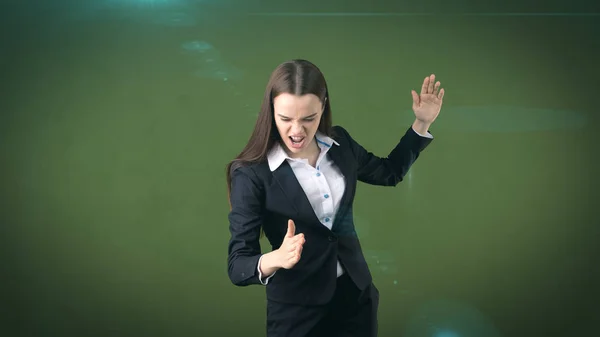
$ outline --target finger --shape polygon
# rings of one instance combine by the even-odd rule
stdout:
[[[304,240],[305,240],[304,237],[303,233],[300,233],[295,236],[290,240],[290,244],[297,244],[295,243],[303,244]]]
[[[419,96],[415,90],[411,90],[411,94],[413,99],[413,107],[415,107],[419,106],[420,102],[420,100]]]
[[[290,247],[293,248],[289,251],[291,252],[301,252],[303,249],[303,245],[299,243],[295,244]]]
[[[293,221],[293,220],[290,219],[288,222],[288,227],[286,235],[286,237],[288,237],[290,238],[294,236],[295,232],[295,225]]]
[[[298,249],[299,245],[297,244],[293,244],[295,245],[291,245],[290,248],[289,252],[291,253],[295,253]]]
[[[298,252],[294,251],[295,252],[291,252],[288,258],[288,260],[295,263],[296,262],[300,259],[300,254]]]
[[[294,249],[294,250],[288,252],[288,254],[289,258],[293,258],[294,256],[298,255],[300,251],[298,249]]]
[[[423,95],[427,93],[427,89],[429,84],[429,77],[426,77],[424,80],[421,90],[421,93],[419,94]]]
[[[437,94],[438,99],[442,100],[445,92],[446,91],[442,88],[439,92],[438,96]]]
[[[431,74],[429,78],[428,88],[427,89],[427,93],[432,94],[434,91],[433,92],[435,80],[435,75],[433,74]]]
[[[295,240],[291,242],[290,243],[290,247],[297,247],[302,246],[304,245],[304,241],[301,239],[297,239],[299,240]]]
[[[437,96],[439,93],[439,89],[441,84],[438,80],[435,84],[433,94]]]

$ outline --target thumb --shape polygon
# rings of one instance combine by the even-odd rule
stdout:
[[[295,225],[294,223],[292,219],[288,220],[288,227],[286,235],[286,237],[293,237],[295,234]]]
[[[413,100],[413,108],[415,108],[419,106],[420,100],[419,96],[415,90],[411,90],[411,92]]]

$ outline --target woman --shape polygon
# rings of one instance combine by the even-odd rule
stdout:
[[[395,186],[401,181],[422,150],[433,140],[428,130],[440,111],[444,91],[433,75],[424,79],[420,95],[412,91],[415,120],[387,158],[380,158],[364,149],[340,126],[332,127],[331,104],[325,79],[317,67],[306,60],[293,60],[279,65],[272,74],[268,83],[254,130],[245,148],[226,168],[231,210],[229,216],[231,236],[228,249],[228,274],[234,285],[241,286],[260,284],[267,286],[267,336],[376,336],[379,293],[374,285],[355,230],[352,207],[357,181],[374,185]],[[262,230],[272,246],[271,252],[262,255],[259,241]]]

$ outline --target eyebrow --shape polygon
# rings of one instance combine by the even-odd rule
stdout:
[[[319,113],[315,113],[313,114],[302,118],[304,119],[314,117]],[[287,119],[291,118],[284,115],[280,114],[279,114],[277,115],[283,118],[289,118]]]

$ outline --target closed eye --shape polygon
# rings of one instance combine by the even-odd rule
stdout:
[[[313,114],[313,115],[303,118],[303,122],[304,121],[310,122],[315,120],[317,114]],[[281,115],[279,115],[280,119],[284,122],[288,122],[292,120],[288,117]]]

